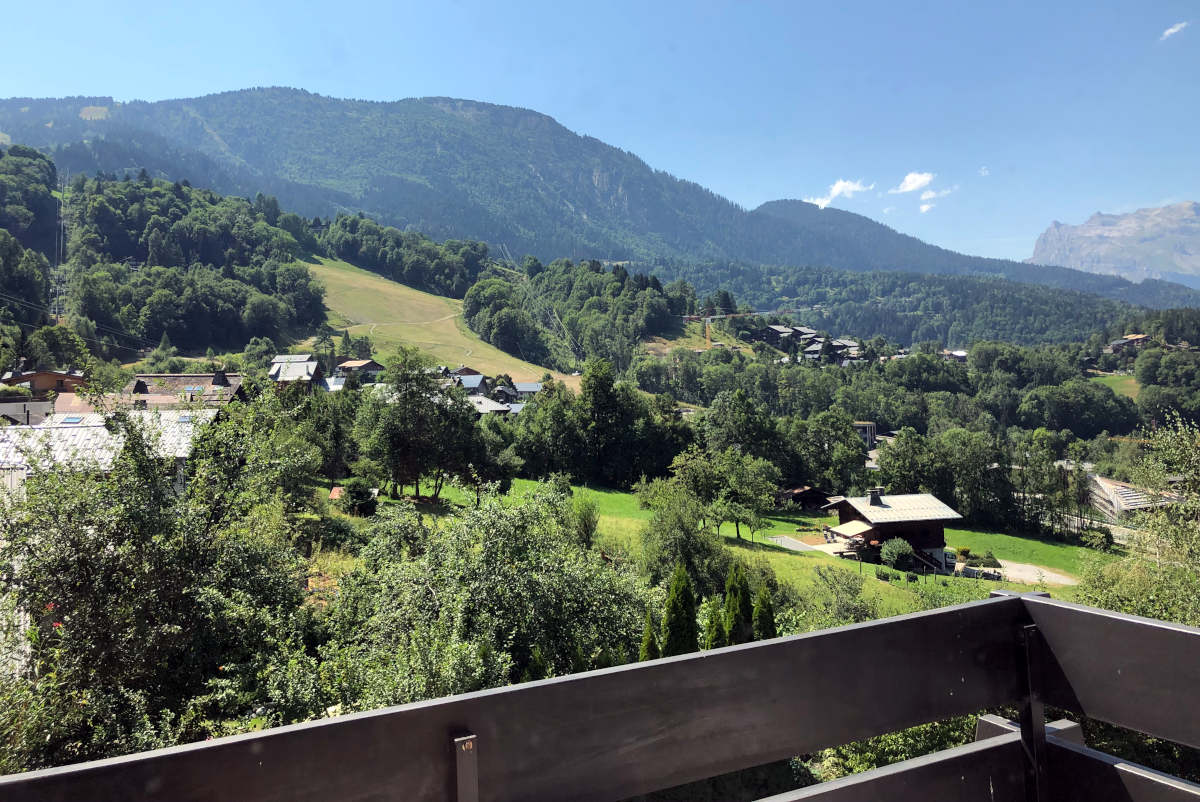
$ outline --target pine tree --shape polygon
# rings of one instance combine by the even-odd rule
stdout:
[[[661,655],[657,639],[654,633],[652,618],[648,610],[639,654],[639,661],[643,662],[650,660],[658,659]]]
[[[718,599],[714,597],[710,606],[709,613],[705,630],[704,643],[704,649],[715,649],[729,645],[724,620],[723,609]]]
[[[681,563],[676,566],[671,579],[663,622],[662,645],[662,657],[685,654],[697,651],[698,629],[696,619],[696,600],[687,571]]]
[[[736,561],[731,567],[725,584],[725,626],[728,643],[732,645],[753,641],[753,610],[750,589],[742,563]]]
[[[349,334],[348,329],[344,329],[337,350],[337,355],[342,356],[348,356],[352,354],[353,346],[352,340]]]
[[[772,601],[769,593],[764,584],[759,590],[754,602],[754,636],[756,640],[764,640],[774,638],[778,636]]]

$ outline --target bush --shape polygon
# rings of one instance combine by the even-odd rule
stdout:
[[[29,388],[21,386],[4,385],[0,385],[0,400],[12,402],[15,401],[27,401],[31,399],[32,394]]]
[[[881,561],[886,565],[893,568],[902,569],[907,568],[911,563],[914,552],[910,543],[902,538],[892,538],[883,543],[880,553]]]
[[[317,522],[313,532],[314,539],[319,541],[323,549],[337,549],[355,553],[367,542],[367,537],[360,527],[355,525],[352,521],[336,516],[328,516]]]
[[[370,516],[374,514],[378,503],[373,492],[373,486],[368,480],[360,477],[350,477],[343,482],[344,493],[337,501],[338,507],[348,514],[358,516]]]
[[[956,550],[957,556],[958,554],[959,561],[966,562],[970,555],[970,547],[958,547]]]
[[[920,578],[918,574],[910,571],[906,575],[907,581],[910,583],[914,583],[918,582]]]
[[[891,572],[886,569],[881,567],[877,567],[875,573],[877,579],[884,581],[890,581],[892,576]]]
[[[996,568],[1002,568],[1001,564],[989,549],[984,555],[979,562],[983,567]]]
[[[1085,530],[1081,535],[1081,541],[1084,546],[1097,550],[1106,552],[1111,550],[1114,544],[1114,540],[1111,531],[1105,527],[1098,527]]]

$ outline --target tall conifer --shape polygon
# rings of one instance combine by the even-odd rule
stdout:
[[[774,638],[778,636],[771,597],[765,585],[759,588],[754,605],[754,636],[756,640],[764,640]]]
[[[661,655],[658,643],[655,635],[651,616],[648,610],[639,654],[639,661],[645,661],[658,659]]]
[[[696,600],[689,576],[682,564],[677,564],[671,579],[663,622],[662,653],[663,657],[691,653],[697,649],[698,633],[696,618]]]
[[[735,562],[731,567],[725,584],[725,626],[728,643],[732,645],[753,641],[753,608],[750,590],[742,562]]]

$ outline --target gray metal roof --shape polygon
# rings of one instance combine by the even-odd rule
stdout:
[[[304,362],[309,362],[314,360],[311,354],[282,354],[275,356],[272,360],[273,364]]]
[[[849,504],[868,521],[873,524],[913,521],[956,520],[963,517],[931,494],[903,494],[901,495],[881,495],[879,504],[872,505],[868,497],[848,497],[842,501]]]
[[[48,416],[42,424],[33,426],[10,426],[0,428],[0,468],[28,468],[43,458],[55,466],[109,470],[123,447],[123,436],[109,431],[105,424],[105,416],[98,413],[83,414],[56,414]],[[200,428],[215,417],[216,409],[173,410],[129,411],[128,415],[157,435],[156,448],[158,456],[165,458],[187,458],[191,454],[195,437]]]
[[[269,370],[269,377],[276,382],[305,381],[312,381],[317,368],[317,361],[300,362],[298,361],[274,362]]]
[[[538,393],[544,388],[541,382],[514,382],[514,387],[517,392],[522,393]]]

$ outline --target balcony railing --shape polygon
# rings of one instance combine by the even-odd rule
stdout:
[[[1089,749],[1071,722],[1044,722],[1046,705],[1193,747],[1200,747],[1200,630],[1082,607],[1037,595],[998,594],[985,601],[847,627],[463,695],[88,763],[0,778],[0,800],[321,800],[433,800],[444,802],[511,800],[618,800],[921,724],[1004,705],[1020,710],[1019,722],[981,716],[975,743],[771,798],[773,802],[789,800],[1200,800],[1200,787]]]

